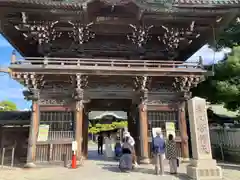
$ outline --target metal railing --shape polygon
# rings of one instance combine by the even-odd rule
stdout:
[[[59,68],[61,68],[61,66],[76,66],[81,67],[81,66],[94,68],[95,67],[100,67],[105,68],[103,67],[111,68],[111,67],[115,69],[118,68],[135,68],[140,69],[144,68],[151,69],[167,68],[190,69],[203,69],[203,66],[201,60],[197,62],[190,62],[174,61],[170,61],[148,60],[135,60],[113,59],[102,59],[80,58],[62,58],[42,57],[27,57],[23,59],[18,59],[12,58],[11,65],[28,65],[37,66],[42,65],[42,67],[46,67],[55,66]]]

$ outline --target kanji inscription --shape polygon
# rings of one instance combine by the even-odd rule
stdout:
[[[197,137],[199,145],[200,151],[198,151],[202,154],[209,154],[211,152],[211,148],[209,139],[209,135],[208,122],[206,113],[205,104],[201,102],[200,102],[196,104],[196,108],[195,111],[197,126]]]

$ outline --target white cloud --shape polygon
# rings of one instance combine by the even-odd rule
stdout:
[[[216,52],[208,47],[208,45],[205,45],[201,48],[186,61],[189,62],[196,62],[198,61],[200,56],[201,56],[203,60],[203,64],[210,64],[215,63],[221,60],[225,57],[225,54],[231,52],[231,49],[227,48],[226,48],[219,52]]]

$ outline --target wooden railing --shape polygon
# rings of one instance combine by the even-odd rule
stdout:
[[[16,58],[12,58],[11,65],[21,65],[21,67],[24,67],[24,65],[28,66],[29,65],[38,67],[41,66],[42,68],[47,67],[51,67],[60,68],[64,66],[67,67],[86,67],[94,69],[94,67],[97,68],[115,68],[113,69],[121,68],[132,69],[130,68],[139,69],[145,68],[148,69],[170,68],[185,69],[203,69],[203,65],[202,65],[201,61],[195,62],[170,61],[148,60],[133,60],[111,59],[101,59],[79,58],[67,58],[35,57],[25,57],[27,58],[23,59],[16,60]]]

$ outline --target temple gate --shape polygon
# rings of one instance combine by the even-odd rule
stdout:
[[[140,162],[149,163],[151,136],[151,128],[160,126],[165,131],[165,122],[174,122],[176,127],[176,138],[179,144],[179,155],[186,159],[189,157],[188,146],[188,138],[185,111],[185,103],[191,96],[190,89],[202,81],[208,73],[203,66],[201,57],[196,58],[194,62],[186,62],[187,59],[203,45],[210,41],[232,21],[239,15],[239,1],[226,1],[224,5],[217,1],[147,1],[132,0],[122,1],[100,0],[83,1],[68,1],[42,0],[36,1],[14,0],[1,0],[0,5],[0,29],[5,38],[22,54],[23,58],[17,58],[13,51],[9,68],[12,78],[18,81],[26,87],[24,94],[26,98],[32,102],[32,118],[29,136],[27,164],[31,166],[38,161],[61,161],[64,153],[69,160],[71,156],[71,143],[74,139],[78,144],[77,158],[87,157],[88,112],[96,110],[122,110],[128,113],[128,122],[129,129],[136,140],[136,151]]]

